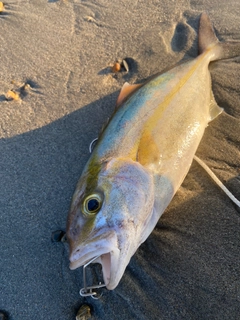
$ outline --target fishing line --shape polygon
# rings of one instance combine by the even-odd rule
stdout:
[[[96,138],[90,143],[89,148],[89,152],[92,153],[93,148],[93,144],[99,139],[97,138]]]
[[[206,171],[213,180],[223,191],[240,209],[240,201],[228,190],[218,178],[208,166],[199,158],[195,155],[194,156],[195,161],[197,161],[200,166]]]

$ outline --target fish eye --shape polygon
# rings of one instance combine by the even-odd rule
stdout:
[[[99,194],[94,194],[85,198],[84,202],[83,203],[83,213],[87,216],[95,215],[100,209],[102,204],[102,199]]]

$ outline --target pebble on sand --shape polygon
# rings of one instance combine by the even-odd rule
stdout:
[[[76,316],[76,320],[89,320],[91,317],[91,311],[90,307],[86,304],[83,304],[78,311],[77,315]]]

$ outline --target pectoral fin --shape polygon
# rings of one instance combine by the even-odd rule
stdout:
[[[154,135],[148,130],[146,128],[142,135],[139,143],[137,155],[137,161],[144,166],[149,168],[154,169],[158,168],[160,164],[160,152],[159,147],[156,142],[154,138]]]

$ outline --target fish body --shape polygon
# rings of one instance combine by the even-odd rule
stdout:
[[[240,51],[240,43],[220,43],[215,36],[211,23],[207,15],[203,13],[200,19],[199,42],[200,55],[196,58],[181,64],[162,74],[157,75],[143,85],[124,85],[117,102],[118,108],[100,137],[84,169],[75,191],[68,217],[67,228],[67,236],[70,247],[70,268],[74,269],[85,264],[96,256],[100,257],[95,261],[102,264],[103,275],[105,283],[108,289],[114,289],[118,284],[132,256],[140,245],[149,235],[184,179],[191,165],[194,156],[208,123],[220,114],[222,110],[217,104],[214,98],[211,87],[211,76],[208,68],[211,61],[238,55]]]

